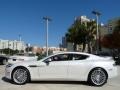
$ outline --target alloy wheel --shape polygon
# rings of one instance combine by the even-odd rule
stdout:
[[[106,71],[104,71],[101,69],[97,69],[93,70],[93,72],[91,73],[91,77],[90,77],[92,84],[96,85],[97,86],[101,86],[105,84],[107,80],[107,76],[105,72]]]
[[[20,69],[16,69],[13,74],[13,81],[17,84],[25,84],[26,83],[28,79],[28,75],[26,70],[24,69],[18,68]]]

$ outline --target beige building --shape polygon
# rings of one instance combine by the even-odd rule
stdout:
[[[108,21],[108,30],[109,34],[112,34],[115,27],[116,27],[118,19],[119,21],[120,19],[120,17],[116,18],[115,18]]]
[[[46,52],[46,47],[43,47],[33,46],[32,52],[36,54],[37,53],[42,53],[42,54]],[[66,51],[66,49],[65,48],[53,47],[48,47],[48,50],[53,53],[56,53],[62,51]]]

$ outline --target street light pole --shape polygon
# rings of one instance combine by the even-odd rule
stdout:
[[[43,17],[43,18],[46,22],[46,56],[48,56],[48,24],[50,20],[51,22],[51,18],[50,18],[46,16],[47,17]]]
[[[99,52],[99,16],[102,14],[100,12],[96,11],[92,11],[93,14],[96,15],[96,19],[97,25],[95,26],[97,26],[96,39],[97,42],[96,45],[97,43],[96,47],[97,51],[96,49],[96,54],[100,53]]]

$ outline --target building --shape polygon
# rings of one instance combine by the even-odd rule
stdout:
[[[33,46],[32,52],[35,54],[37,53],[44,54],[46,51],[46,47],[43,47]],[[52,53],[56,53],[62,51],[66,51],[66,49],[65,48],[53,47],[48,47],[48,50]]]
[[[81,22],[82,23],[90,22],[90,19],[86,17],[88,16],[83,15],[84,16],[80,16],[76,18],[75,17],[75,22],[77,20]]]
[[[101,38],[102,37],[107,34],[109,33],[108,30],[108,26],[106,25],[101,25],[99,30],[99,34]]]
[[[63,37],[62,38],[62,43],[58,46],[61,48],[67,48],[67,41],[65,36]]]
[[[7,48],[15,50],[25,50],[26,46],[24,42],[23,41],[11,40],[6,40],[0,39],[0,49],[6,49]]]
[[[114,18],[108,21],[107,24],[100,27],[100,36],[102,41],[102,37],[103,37],[108,34],[113,34],[113,32],[117,24],[117,21],[120,20],[120,17],[116,18]],[[111,52],[111,49],[106,48],[102,47],[102,51],[105,52]]]
[[[115,27],[116,27],[118,19],[119,21],[120,19],[120,17],[119,17],[112,19],[108,21],[108,30],[109,34],[112,34]]]
[[[100,36],[103,36],[107,34],[112,34],[117,24],[117,21],[120,20],[120,16],[119,18],[115,18],[110,20],[108,20],[107,24],[103,25],[101,25],[99,30]]]

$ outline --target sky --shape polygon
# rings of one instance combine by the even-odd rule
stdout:
[[[32,45],[36,45],[42,47],[46,45],[46,23],[43,19],[44,16],[48,16],[53,20],[49,22],[49,46],[59,46],[59,43],[61,43],[61,40],[63,36],[64,36],[71,24],[73,24],[74,18],[82,15],[86,15],[87,17],[92,18],[94,19],[95,17],[96,16],[91,13],[94,10],[100,11],[101,15],[99,18],[99,23],[104,23],[104,24],[108,22],[108,20],[118,17],[120,17],[120,0],[0,0],[0,39],[13,40],[17,40],[19,39],[19,35],[21,35],[22,39],[25,43],[29,43]]]

